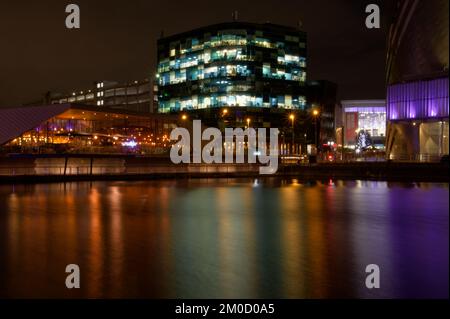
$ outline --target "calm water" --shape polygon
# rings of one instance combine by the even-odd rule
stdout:
[[[421,297],[448,297],[449,285],[449,184],[409,183],[394,183],[367,181],[333,181],[306,183],[293,180],[222,180],[155,181],[149,182],[107,182],[0,186],[0,297],[127,297],[238,298]],[[77,263],[81,269],[81,289],[65,289],[65,265]],[[381,271],[381,288],[369,290],[365,286],[365,267],[369,264],[378,264]]]

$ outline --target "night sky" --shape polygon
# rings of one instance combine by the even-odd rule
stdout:
[[[146,0],[104,0],[40,1],[0,0],[0,107],[8,107],[39,100],[46,91],[59,92],[70,92],[74,89],[80,90],[90,87],[95,80],[106,80],[129,81],[147,78],[154,73],[156,61],[156,41],[163,29],[166,36],[210,24],[231,21],[232,11],[239,10],[239,20],[259,23],[268,22],[296,27],[299,18],[303,23],[303,29],[308,35],[308,80],[323,79],[337,82],[339,99],[385,98],[385,57],[386,37],[392,9],[392,1],[358,0],[262,0],[256,1],[232,0],[212,1],[201,0],[177,1],[167,0],[159,2]],[[381,7],[382,29],[366,29],[365,24],[365,5],[376,2]],[[81,11],[81,29],[65,29],[65,6],[71,3],[79,4]]]

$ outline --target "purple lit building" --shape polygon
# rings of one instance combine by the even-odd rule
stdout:
[[[389,158],[395,160],[409,160],[432,161],[449,154],[449,107],[448,70],[449,50],[448,16],[449,0],[409,1],[398,1],[397,15],[391,27],[389,36],[387,60],[387,133],[386,151]]]

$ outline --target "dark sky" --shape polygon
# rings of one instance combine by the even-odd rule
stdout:
[[[146,78],[154,72],[156,58],[155,53],[156,40],[162,30],[168,35],[215,23],[230,21],[232,12],[238,10],[239,20],[253,22],[267,22],[295,26],[300,18],[303,23],[303,28],[308,34],[308,80],[325,79],[338,83],[339,98],[346,99],[373,98],[384,98],[384,68],[387,25],[392,7],[392,1],[358,0],[224,0],[216,1],[196,0],[180,1],[166,0],[159,2],[147,0],[73,0],[69,1],[45,0],[36,1],[0,0],[0,107],[12,106],[39,99],[45,91],[63,92],[90,87],[94,80],[107,80],[130,81]],[[365,24],[365,5],[376,2],[381,7],[382,29],[366,29]],[[65,6],[71,3],[79,4],[81,11],[81,29],[71,30],[65,28]]]

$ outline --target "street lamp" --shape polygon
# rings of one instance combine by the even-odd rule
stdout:
[[[293,154],[295,152],[294,141],[294,122],[295,116],[294,114],[290,114],[289,119],[291,120],[292,124],[292,150]]]
[[[316,148],[318,147],[317,142],[317,122],[319,114],[319,111],[316,109],[314,109],[313,112],[315,127],[315,144]]]
[[[250,126],[249,127],[250,123],[250,118],[248,118],[246,119],[247,125],[248,129]]]
[[[181,120],[186,120],[187,119],[187,115],[185,114],[183,114],[181,118],[183,119]]]
[[[307,154],[307,133],[304,133],[304,147],[303,154]]]
[[[223,109],[222,114],[224,117],[228,112],[228,110],[227,109]]]

